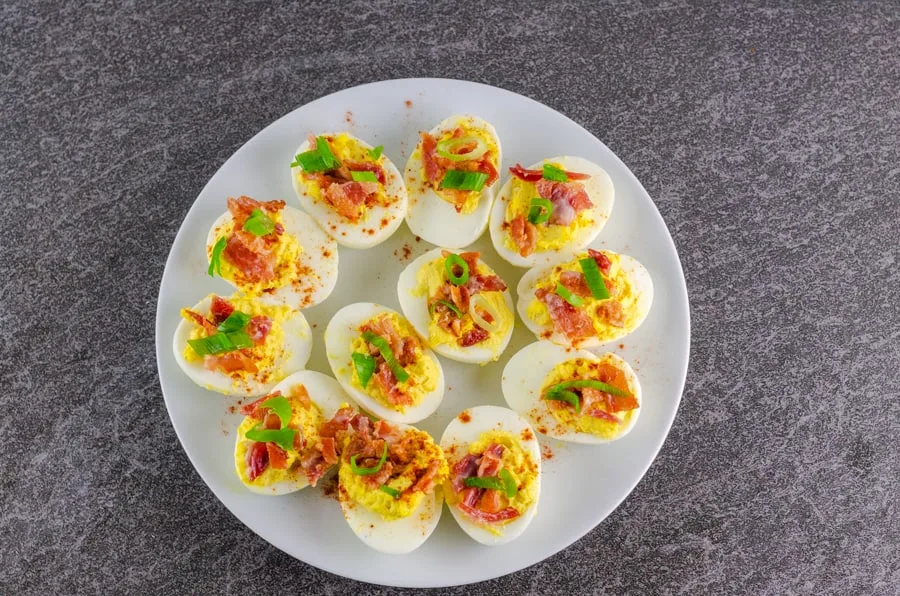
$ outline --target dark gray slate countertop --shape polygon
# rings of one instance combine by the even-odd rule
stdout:
[[[229,155],[272,120],[322,95],[367,81],[433,75],[488,83],[524,94],[563,112],[599,137],[628,164],[655,200],[680,251],[692,303],[692,354],[682,406],[659,457],[638,487],[608,519],[568,549],[520,573],[447,593],[609,593],[895,594],[900,592],[900,273],[900,8],[892,3],[603,3],[402,5],[370,0],[340,7],[310,1],[285,4],[15,2],[0,6],[0,216],[0,354],[3,445],[0,454],[0,593],[406,593],[345,580],[294,560],[255,536],[221,505],[193,470],[169,423],[157,378],[154,350],[155,303],[165,260],[177,228],[198,192]]]

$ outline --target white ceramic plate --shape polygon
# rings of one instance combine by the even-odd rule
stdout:
[[[517,571],[564,549],[599,524],[633,489],[657,455],[676,414],[687,371],[690,333],[688,299],[680,262],[668,230],[646,191],[630,171],[603,143],[572,121],[544,105],[505,90],[467,82],[433,79],[409,79],[375,83],[344,90],[300,107],[263,130],[243,146],[213,176],[194,203],[176,236],[161,283],[156,324],[157,359],[163,395],[176,433],[198,473],[230,511],[261,537],[294,557],[332,573],[367,582],[404,587],[439,587],[480,581]],[[280,497],[263,497],[245,489],[233,472],[232,450],[240,415],[227,413],[234,400],[199,388],[178,368],[171,350],[171,341],[181,309],[213,291],[228,295],[233,290],[223,281],[207,277],[204,244],[208,228],[225,207],[225,198],[245,194],[261,200],[282,199],[296,206],[289,165],[294,150],[311,131],[345,129],[375,145],[382,144],[393,162],[403,164],[416,144],[418,134],[455,112],[477,114],[495,125],[503,144],[503,181],[510,164],[531,164],[548,155],[578,155],[596,162],[608,171],[615,185],[616,203],[608,223],[592,246],[633,255],[649,269],[657,293],[648,318],[635,333],[608,347],[626,359],[636,370],[644,391],[643,411],[634,431],[618,442],[597,446],[567,444],[541,437],[542,446],[553,455],[544,461],[541,509],[525,533],[509,545],[491,548],[475,543],[445,514],[433,536],[415,552],[401,556],[384,555],[364,547],[343,520],[338,503],[315,488]],[[385,243],[365,251],[340,248],[340,273],[335,291],[325,302],[304,312],[313,329],[314,345],[308,368],[329,374],[322,335],[330,316],[345,304],[362,300],[379,302],[399,311],[395,282],[407,263],[433,246],[416,240],[405,224]],[[509,357],[535,338],[518,319],[511,343],[500,360],[483,367],[442,359],[448,391],[438,411],[417,426],[439,438],[448,422],[464,408],[484,404],[505,405],[500,390],[500,374]],[[473,245],[513,290],[524,270],[509,266],[495,254],[487,232]]]

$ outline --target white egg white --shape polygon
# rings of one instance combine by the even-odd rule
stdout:
[[[490,233],[493,244],[499,255],[514,266],[523,267],[533,267],[551,260],[561,253],[577,251],[585,247],[595,239],[609,219],[614,203],[614,189],[612,181],[607,172],[596,164],[580,157],[559,156],[547,158],[526,168],[539,170],[548,162],[561,164],[565,170],[591,175],[589,179],[581,181],[593,205],[590,209],[593,213],[593,224],[583,228],[565,246],[549,251],[536,251],[526,257],[521,256],[517,251],[509,249],[506,245],[507,232],[504,228],[506,212],[511,196],[513,176],[511,176],[502,187],[492,209],[490,219]]]
[[[408,205],[407,191],[399,171],[390,159],[383,154],[383,168],[386,180],[384,189],[388,197],[394,200],[387,206],[379,204],[369,208],[365,218],[355,224],[339,214],[328,204],[322,200],[316,200],[307,193],[306,186],[299,175],[303,170],[298,166],[292,167],[292,182],[302,208],[315,219],[318,224],[342,246],[360,249],[373,247],[387,240],[399,227],[407,213]],[[294,153],[299,154],[309,150],[310,143],[307,139]],[[353,135],[347,134],[367,150],[374,147]],[[382,220],[388,222],[382,226]],[[324,133],[336,135],[341,133]]]
[[[404,412],[399,412],[383,405],[352,384],[353,371],[352,352],[352,344],[360,335],[359,328],[361,324],[383,313],[391,313],[403,316],[391,309],[374,303],[362,302],[348,305],[339,310],[331,319],[325,331],[326,355],[335,377],[347,393],[364,409],[375,416],[396,423],[415,423],[429,416],[437,409],[444,395],[445,382],[441,363],[423,340],[423,358],[432,359],[437,368],[438,376],[435,389],[425,395],[418,404],[407,407]]]
[[[502,526],[500,535],[496,535],[473,521],[455,506],[448,505],[452,515],[464,532],[478,542],[488,545],[498,545],[507,543],[521,535],[530,523],[537,511],[541,487],[541,451],[536,435],[526,419],[513,410],[496,406],[486,405],[466,409],[468,421],[464,423],[459,416],[455,417],[446,428],[440,441],[441,449],[458,454],[468,453],[468,445],[477,441],[483,432],[500,430],[507,432],[518,438],[522,448],[529,456],[536,466],[537,472],[537,491],[533,502],[520,517]],[[455,462],[450,460],[451,470]],[[526,441],[523,436],[530,437]]]
[[[609,439],[571,429],[559,423],[541,396],[541,390],[547,377],[556,366],[568,361],[581,358],[598,362],[605,362],[623,370],[636,399],[642,405],[641,386],[634,371],[627,362],[613,352],[596,355],[588,351],[567,349],[546,341],[538,341],[525,347],[514,355],[505,366],[501,380],[502,393],[508,405],[530,421],[534,428],[553,438],[576,443],[591,444],[607,443],[622,438],[632,430],[642,409],[638,408],[614,438]]]
[[[423,162],[420,155],[413,152],[406,165],[404,175],[409,193],[409,211],[406,218],[407,224],[413,233],[433,244],[450,248],[461,248],[472,243],[480,237],[487,226],[495,193],[499,180],[483,188],[477,207],[473,212],[466,214],[458,213],[453,205],[439,197],[422,179]],[[468,126],[485,130],[492,136],[498,149],[498,173],[501,169],[502,153],[500,140],[493,125],[478,117],[466,115],[454,115],[444,120],[428,133],[437,138],[447,132],[456,129],[461,122],[466,122]],[[421,138],[417,147],[421,151]]]
[[[416,549],[424,543],[438,525],[443,509],[443,494],[441,486],[436,486],[431,495],[425,494],[419,504],[408,516],[393,520],[385,520],[379,513],[373,512],[355,501],[343,490],[339,488],[339,500],[344,517],[354,534],[368,546],[378,551],[389,554],[406,554]],[[413,428],[405,425],[399,425],[401,432]]]
[[[279,287],[262,295],[261,299],[266,303],[283,304],[296,308],[309,308],[325,300],[331,293],[337,283],[338,273],[338,256],[337,243],[319,227],[313,218],[296,208],[285,206],[281,212],[284,233],[294,236],[302,248],[299,260],[302,267],[311,273],[302,275],[293,283]],[[227,211],[211,226],[207,239],[207,256],[211,255],[213,248],[220,236],[219,230],[233,221],[231,213]],[[244,289],[229,279],[224,279],[239,290]]]
[[[654,293],[652,280],[646,268],[638,261],[629,255],[619,254],[621,270],[628,276],[634,295],[638,297],[636,308],[638,315],[631,325],[617,330],[616,334],[602,341],[596,337],[585,338],[574,345],[566,335],[555,330],[553,324],[541,325],[528,316],[527,309],[535,297],[536,287],[540,280],[549,276],[556,265],[568,262],[577,258],[575,253],[559,256],[547,264],[530,269],[522,277],[517,287],[517,310],[523,322],[537,337],[563,346],[590,349],[618,340],[634,331],[643,323],[651,308]],[[603,251],[609,254],[616,254],[609,251]]]
[[[428,295],[415,296],[411,293],[417,286],[417,275],[420,269],[432,261],[442,258],[442,247],[432,250],[417,258],[406,267],[399,277],[397,288],[399,301],[404,315],[435,352],[453,360],[466,363],[485,363],[495,359],[506,349],[513,332],[514,322],[504,334],[501,343],[494,351],[477,344],[469,347],[462,347],[455,345],[429,343],[429,327],[431,319],[428,307]],[[513,301],[508,289],[503,292],[504,300],[508,309],[513,312]]]
[[[306,388],[311,402],[318,406],[325,420],[331,419],[344,402],[349,402],[349,398],[337,382],[329,376],[310,370],[302,370],[289,376],[273,387],[270,393],[280,392],[285,396],[290,395],[293,388],[302,385]],[[243,482],[242,468],[246,469],[246,461],[237,459],[237,448],[243,442],[247,441],[243,434],[237,434],[235,445],[235,464],[238,477],[250,491],[260,494],[274,496],[291,493],[309,486],[308,478],[301,472],[294,481],[283,481],[264,486]]]
[[[272,371],[262,370],[255,376],[248,376],[242,379],[234,378],[220,371],[210,371],[205,368],[202,360],[188,363],[184,356],[194,325],[182,319],[176,329],[173,340],[174,357],[181,368],[196,384],[211,390],[229,395],[249,397],[265,395],[274,386],[289,375],[304,368],[310,356],[312,345],[311,328],[300,310],[293,310],[290,315],[283,323],[284,343],[274,364],[273,369],[282,371],[285,376],[266,382],[261,381],[257,376]],[[211,294],[190,309],[204,316],[208,316],[212,299]]]

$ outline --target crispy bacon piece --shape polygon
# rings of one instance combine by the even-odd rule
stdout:
[[[233,217],[236,229],[242,229],[244,224],[255,209],[259,209],[272,216],[284,208],[287,204],[282,200],[277,200],[261,202],[246,196],[241,196],[237,198],[229,197],[227,203],[229,211]]]
[[[386,317],[379,317],[373,321],[368,322],[360,327],[361,332],[369,331],[386,339],[392,351],[396,356],[402,352],[404,339],[394,327],[390,320]],[[407,338],[412,341],[417,343],[414,338]]]
[[[321,444],[322,448],[321,451],[324,461],[329,464],[334,464],[338,462],[338,456],[337,456],[335,439],[331,437],[321,438]]]
[[[214,295],[211,302],[210,311],[214,324],[218,325],[225,321],[234,311],[234,306],[227,300],[218,296]]]
[[[435,138],[426,132],[421,133],[422,139],[422,159],[425,171],[426,180],[432,183],[438,182],[441,177],[441,169],[436,158],[436,148],[437,142]]]
[[[495,477],[502,468],[502,463],[501,459],[504,447],[498,444],[491,444],[482,454],[477,473],[477,477]]]
[[[536,291],[535,296],[546,305],[556,330],[564,334],[571,340],[578,340],[592,336],[595,332],[591,320],[585,312],[577,309],[556,294],[542,289]]]
[[[488,178],[484,186],[490,186],[499,179],[499,173],[486,152],[485,156],[478,163],[477,170],[488,175]]]
[[[453,303],[463,314],[469,310],[470,298],[470,293],[468,289],[465,285],[461,286],[450,284],[449,291],[450,289],[450,296]]]
[[[515,166],[509,168],[510,174],[524,181],[531,182],[537,182],[543,179],[543,169],[527,169],[517,163]],[[584,180],[590,178],[590,175],[576,172],[564,171],[570,180]]]
[[[583,274],[573,271],[563,271],[560,276],[560,283],[573,294],[583,297],[588,297],[592,295],[585,278]]]
[[[273,322],[268,316],[258,315],[251,318],[247,325],[247,333],[256,345],[260,345],[264,343],[266,338],[272,327]]]
[[[488,331],[476,325],[464,334],[457,340],[459,346],[464,347],[470,347],[488,339],[490,335]]]
[[[248,242],[245,237],[249,233],[241,232],[229,236],[222,254],[233,265],[249,280],[255,282],[268,282],[274,279],[274,274],[276,259],[274,252],[264,246],[254,247],[252,240]]]
[[[467,284],[468,289],[472,295],[481,292],[506,291],[507,285],[499,276],[491,275],[473,274],[470,278]]]
[[[291,390],[290,397],[296,399],[304,409],[310,409],[312,403],[305,385],[301,384],[293,387]]]
[[[432,492],[435,486],[435,478],[439,472],[441,461],[431,461],[425,471],[416,481],[412,486],[412,491],[420,491],[429,494]]]
[[[516,518],[521,514],[514,508],[510,507],[494,513],[489,513],[468,505],[464,502],[460,502],[458,506],[461,511],[470,517],[478,521],[486,523],[495,523]]]
[[[486,489],[479,500],[478,505],[478,509],[489,514],[494,514],[498,512],[503,508],[503,504],[500,491],[492,489]]]
[[[268,465],[269,461],[269,457],[268,450],[265,443],[254,442],[248,450],[246,462],[248,479],[252,481],[264,472]]]
[[[373,430],[374,435],[385,440],[389,444],[390,444],[396,441],[400,438],[400,432],[398,428],[390,423],[383,420],[379,420],[374,423]]]
[[[526,257],[533,253],[536,247],[537,241],[537,230],[533,223],[528,222],[524,215],[520,214],[511,221],[510,233],[513,241],[518,248],[520,256]]]
[[[320,452],[312,451],[305,456],[301,461],[301,468],[306,476],[311,486],[315,487],[318,481],[328,470],[333,464],[326,463]]]
[[[385,361],[381,361],[378,366],[376,372],[373,377],[375,381],[386,395],[393,405],[412,405],[412,399],[409,395],[402,391],[397,386],[398,382],[392,371]]]
[[[617,423],[621,423],[621,420],[616,416],[599,408],[595,407],[587,411],[587,415],[593,417],[602,419]]]
[[[275,443],[271,442],[265,443],[267,449],[270,465],[275,469],[287,469],[287,452]]]
[[[335,438],[340,431],[345,431],[349,428],[354,417],[358,415],[351,407],[341,407],[331,419],[320,425],[319,432],[320,437],[328,437]]]
[[[463,489],[459,496],[460,498],[460,505],[466,504],[466,506],[473,507],[478,501],[484,489],[473,487],[468,487]]]
[[[362,207],[366,202],[367,198],[377,192],[379,187],[377,183],[352,181],[341,183],[333,183],[325,188],[324,197],[326,202],[334,207],[338,214],[355,223],[359,221],[362,213]]]
[[[281,422],[279,417],[274,412],[270,412],[265,415],[263,424],[263,428],[269,430],[279,430],[281,427]]]
[[[263,402],[273,397],[281,395],[281,391],[275,391],[247,404],[243,405],[240,410],[241,414],[262,420],[268,409],[267,408],[263,409],[259,407]]]
[[[541,197],[550,201],[553,205],[553,211],[549,223],[559,225],[570,225],[578,213],[593,206],[582,184],[575,182],[558,182],[546,180],[541,180],[536,183],[536,190]]]
[[[468,454],[457,462],[451,470],[451,484],[454,492],[459,493],[465,489],[464,483],[465,479],[473,476],[477,473],[479,466],[479,459],[474,455]]]
[[[204,367],[208,370],[214,371],[218,370],[226,373],[230,373],[243,370],[252,373],[258,372],[258,368],[248,353],[248,350],[239,350],[218,355],[208,355],[204,357]]]
[[[588,248],[588,253],[590,257],[594,259],[602,273],[608,275],[610,270],[611,263],[609,259],[603,252]]]
[[[211,322],[198,313],[189,309],[183,309],[183,313],[187,314],[194,323],[202,327],[206,331],[207,335],[211,335],[217,332],[217,328],[215,324]]]
[[[625,316],[621,303],[616,300],[603,300],[597,307],[597,312],[609,325],[619,328],[623,328],[625,323]]]

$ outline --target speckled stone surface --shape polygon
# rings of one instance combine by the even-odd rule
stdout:
[[[631,3],[615,5],[573,2],[438,6],[371,0],[345,6],[296,1],[277,9],[264,3],[19,2],[0,5],[0,217],[0,404],[3,410],[0,488],[0,593],[407,593],[346,580],[295,561],[258,538],[221,506],[193,470],[168,422],[153,355],[156,296],[168,249],[194,197],[227,157],[266,124],[309,100],[358,83],[409,76],[440,76],[485,82],[527,95],[565,113],[602,139],[628,164],[654,198],[678,246],[687,278],[693,322],[692,355],[682,407],[657,461],[624,504],[582,540],[544,562],[513,575],[446,593],[570,594],[739,593],[764,594],[897,594],[900,590],[900,273],[900,9],[893,3]]]

